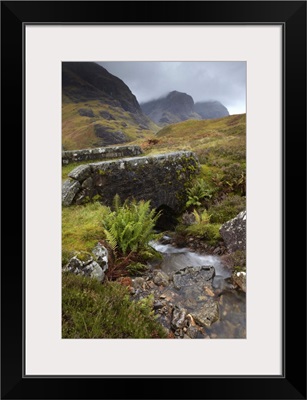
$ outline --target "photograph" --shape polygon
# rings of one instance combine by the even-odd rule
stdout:
[[[231,400],[264,399],[306,399],[306,168],[306,1],[185,1],[171,2],[65,1],[5,1],[1,1],[1,184],[2,188],[1,323],[1,399],[220,399]]]
[[[185,339],[246,338],[246,62],[209,62],[62,62],[62,71],[62,338],[79,339],[154,338]]]

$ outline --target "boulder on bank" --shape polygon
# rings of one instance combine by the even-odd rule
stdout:
[[[235,284],[242,290],[246,293],[246,272],[244,271],[235,271],[232,275],[232,279]]]
[[[84,252],[83,251],[79,252],[73,257],[69,261],[62,270],[71,272],[77,275],[85,276],[96,279],[102,283],[105,277],[105,273],[108,268],[108,252],[106,248],[99,243],[98,243],[93,250],[92,253]]]
[[[234,252],[238,250],[245,251],[246,249],[246,211],[241,211],[236,217],[229,221],[223,224],[220,229],[220,233],[224,241],[229,252]]]
[[[108,251],[101,243],[97,243],[97,244],[92,251],[92,253],[94,256],[98,264],[100,265],[104,272],[108,269]]]

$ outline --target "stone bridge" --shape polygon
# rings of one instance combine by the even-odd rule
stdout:
[[[107,205],[111,205],[115,195],[118,194],[122,200],[129,198],[134,198],[137,200],[151,200],[151,205],[155,208],[168,207],[175,213],[180,212],[186,203],[186,188],[189,182],[199,171],[199,161],[193,152],[180,151],[182,152],[176,152],[145,157],[135,157],[80,165],[69,173],[69,179],[63,183],[62,194],[62,205],[67,206],[74,204],[81,204],[91,200],[96,199]]]

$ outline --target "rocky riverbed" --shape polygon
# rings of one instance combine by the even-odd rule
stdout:
[[[162,262],[152,265],[144,276],[131,279],[124,278],[123,283],[130,287],[132,299],[141,299],[151,295],[154,299],[153,307],[158,319],[168,332],[169,337],[186,339],[197,338],[246,338],[246,304],[245,293],[234,279],[231,271],[224,265],[219,256],[202,254],[186,248],[177,248],[167,242],[164,237],[163,244],[157,243],[152,244],[163,256]]]

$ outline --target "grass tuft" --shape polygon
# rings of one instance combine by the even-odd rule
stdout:
[[[62,210],[62,254],[66,255],[78,251],[91,251],[97,243],[97,242],[105,237],[102,222],[103,218],[107,211],[107,208],[103,206],[98,202],[88,203],[86,205],[78,206],[64,207]]]

